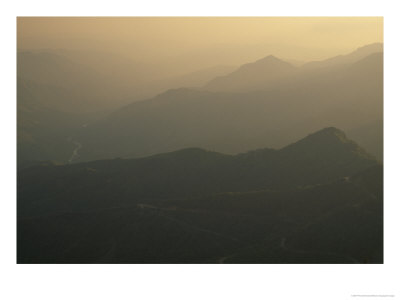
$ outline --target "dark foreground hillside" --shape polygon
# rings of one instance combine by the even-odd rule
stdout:
[[[264,149],[233,156],[197,149],[189,149],[138,159],[125,160],[119,159],[60,166],[47,164],[19,170],[18,177],[17,263],[383,263],[383,188],[382,165],[353,142],[347,139],[343,132],[334,128],[326,128],[280,150]]]

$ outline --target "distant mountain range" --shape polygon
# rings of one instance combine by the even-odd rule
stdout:
[[[358,51],[342,57],[342,61],[354,61],[355,57],[361,59],[351,63],[317,68],[295,67],[272,56],[244,66],[229,74],[211,81],[201,89],[187,88],[169,90],[151,99],[133,103],[114,112],[97,122],[91,123],[76,138],[83,144],[78,161],[119,157],[140,157],[190,147],[199,147],[221,152],[234,154],[261,147],[280,148],[308,133],[322,127],[334,126],[343,128],[354,139],[379,159],[383,158],[382,128],[383,120],[383,55],[380,51],[367,56],[368,51]],[[376,49],[372,46],[365,49]]]
[[[307,79],[310,74],[306,71],[314,71],[311,75],[320,75],[317,71],[323,71],[322,75],[327,72],[332,72],[335,68],[342,67],[348,64],[352,64],[376,53],[383,53],[383,44],[379,43],[375,43],[361,47],[346,55],[341,55],[320,61],[313,61],[296,67],[291,64],[272,55],[266,57],[251,63],[246,64],[240,67],[236,70],[224,76],[217,77],[206,84],[204,89],[212,91],[239,91],[264,90],[272,88],[277,84],[281,84],[285,85],[290,84],[296,81]]]
[[[74,157],[74,162],[121,157],[125,158],[139,157],[191,147],[198,147],[230,154],[235,154],[257,148],[280,148],[308,133],[323,127],[334,126],[342,128],[365,149],[379,159],[383,159],[383,44],[373,44],[362,47],[351,53],[323,61],[310,63],[296,67],[273,56],[268,56],[255,62],[244,65],[232,71],[229,67],[213,68],[155,83],[159,90],[172,86],[202,84],[217,74],[226,74],[212,79],[202,87],[192,88],[178,88],[165,91],[152,98],[130,104],[112,112],[86,113],[76,107],[101,107],[97,98],[77,96],[80,84],[94,87],[103,100],[110,101],[99,88],[109,87],[98,83],[105,79],[90,68],[83,70],[85,60],[95,67],[96,60],[73,54],[67,59],[58,54],[44,54],[20,53],[18,60],[18,91],[19,128],[23,128],[19,134],[19,161],[52,160],[67,163],[76,147],[74,143],[79,142],[82,146]],[[137,91],[144,82],[139,80],[131,88]],[[39,119],[44,126],[32,126],[26,124],[38,124]],[[53,120],[57,114],[57,121],[50,123],[45,120]],[[146,73],[146,80],[152,76]],[[137,66],[138,70],[142,70],[143,66]]]
[[[59,166],[46,164],[28,167],[18,172],[18,263],[25,263],[224,263],[234,262],[251,263],[381,263],[383,259],[382,165],[336,128],[325,128],[279,150],[262,149],[237,155],[229,155],[192,148],[138,159],[117,159]]]

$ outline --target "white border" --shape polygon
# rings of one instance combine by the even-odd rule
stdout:
[[[327,300],[356,299],[351,294],[393,294],[400,297],[397,275],[400,252],[397,232],[400,200],[398,184],[399,170],[399,133],[398,120],[399,108],[398,75],[399,71],[398,12],[395,1],[258,1],[142,1],[82,1],[72,0],[63,2],[46,0],[42,1],[19,1],[4,3],[1,15],[1,98],[2,102],[1,117],[1,156],[2,160],[1,185],[2,189],[0,225],[1,231],[0,298],[5,299],[199,299],[320,299]],[[384,16],[385,42],[385,265],[379,265],[15,265],[15,77],[16,16],[30,15],[69,16],[117,16],[121,15],[164,16],[364,16]]]

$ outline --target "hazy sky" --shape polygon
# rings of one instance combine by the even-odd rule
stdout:
[[[18,49],[66,49],[115,52],[131,58],[136,61],[169,64],[180,63],[206,67],[221,64],[240,64],[272,54],[282,58],[297,60],[316,60],[351,51],[356,48],[373,42],[383,42],[383,18],[378,17],[336,18],[330,17],[318,18],[314,17],[308,18],[255,17],[237,18],[226,17],[218,18],[175,18],[149,18],[145,17],[131,18],[50,18],[26,17],[17,19]]]

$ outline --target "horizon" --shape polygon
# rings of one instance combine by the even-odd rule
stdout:
[[[175,67],[182,74],[221,65],[231,65],[238,66],[271,55],[276,56],[283,60],[302,63],[322,60],[339,55],[344,55],[360,47],[375,43],[383,43],[383,17],[258,17],[228,17],[224,18],[212,17],[185,17],[153,18],[149,17],[119,18],[87,18],[18,17],[17,22],[17,51],[81,52],[107,53],[124,57],[134,62],[157,65],[162,68]]]

